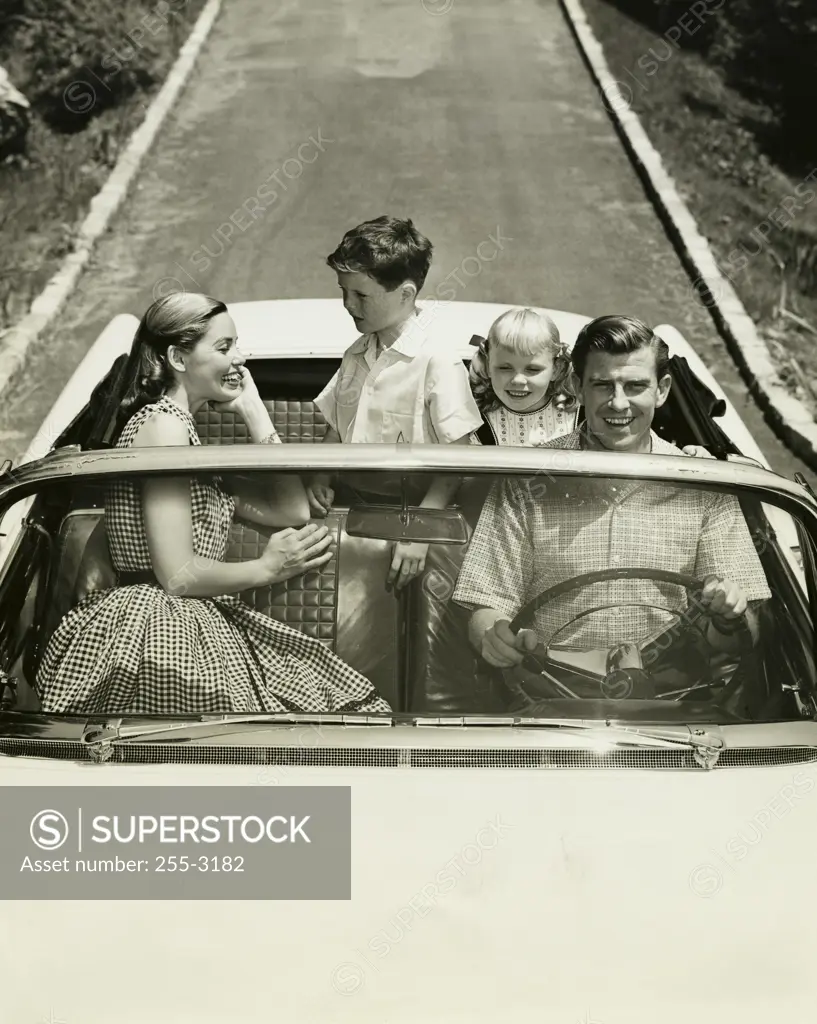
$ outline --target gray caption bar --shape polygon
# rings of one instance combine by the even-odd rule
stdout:
[[[0,900],[110,899],[345,900],[351,899],[351,791],[349,787],[149,787],[11,787],[0,790],[3,826],[0,832]]]

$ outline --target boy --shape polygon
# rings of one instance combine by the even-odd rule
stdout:
[[[433,246],[409,221],[381,215],[350,230],[326,262],[335,271],[345,306],[362,335],[345,352],[339,371],[315,401],[328,423],[324,443],[469,443],[470,434],[483,423],[471,393],[467,372],[457,353],[434,351],[418,317],[416,298],[424,283],[430,266]],[[394,550],[388,581],[400,589],[424,570],[428,544],[397,543]],[[335,499],[328,474],[314,475],[307,490],[312,512],[324,517]],[[436,478],[419,505],[428,508],[444,508],[457,484],[450,478]]]

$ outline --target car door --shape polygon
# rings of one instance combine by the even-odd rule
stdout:
[[[16,682],[22,662],[28,659],[36,647],[36,634],[45,613],[44,603],[48,592],[48,574],[50,562],[51,538],[33,507],[28,516],[24,519],[15,548],[0,571],[0,710],[18,709],[20,700],[25,698],[18,691]]]

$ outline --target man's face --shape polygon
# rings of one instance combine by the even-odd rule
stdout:
[[[389,292],[378,282],[367,274],[360,272],[336,272],[339,286],[343,297],[344,307],[353,319],[360,334],[372,334],[395,326],[408,317],[413,309],[414,286],[409,282]]]
[[[656,409],[666,400],[671,384],[671,377],[667,374],[659,381],[657,377],[655,352],[650,348],[644,348],[631,353],[617,354],[593,351],[589,354],[580,388],[580,397],[585,409],[587,427],[601,447],[613,451],[643,453],[650,452],[650,430]]]

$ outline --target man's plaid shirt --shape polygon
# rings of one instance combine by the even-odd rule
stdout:
[[[699,579],[716,573],[740,586],[750,602],[771,597],[767,581],[736,497],[687,486],[635,481],[579,478],[509,478],[494,485],[485,504],[458,579],[453,599],[468,608],[491,607],[512,619],[527,602],[550,587],[584,573],[616,567],[663,569],[691,575]],[[539,639],[582,649],[645,640],[671,625],[673,619],[661,609],[683,612],[688,603],[684,587],[637,578],[597,583],[566,593],[540,609],[535,620]],[[577,430],[542,446],[567,449],[581,448],[581,433]],[[681,450],[652,433],[652,453],[686,457]],[[577,615],[597,606],[603,609],[574,623],[561,633],[562,628]]]

